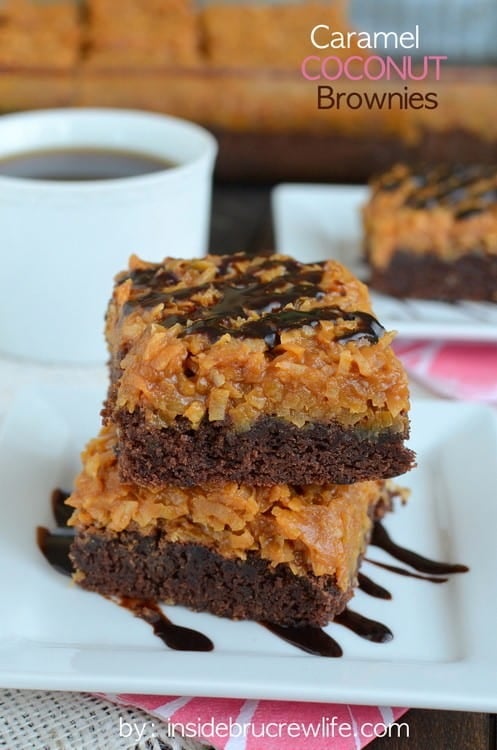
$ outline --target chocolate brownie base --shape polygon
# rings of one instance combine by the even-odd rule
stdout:
[[[394,254],[388,266],[384,269],[372,268],[370,286],[383,293],[402,298],[406,297],[446,301],[469,300],[484,300],[497,302],[497,257],[476,252],[462,256],[452,262],[441,260],[435,255],[418,255],[400,250]]]
[[[195,431],[185,420],[170,428],[158,428],[148,425],[137,410],[134,414],[119,411],[117,418],[119,429],[119,468],[121,479],[144,486],[180,485],[185,487],[208,483],[233,481],[255,486],[282,484],[346,484],[373,479],[385,479],[400,475],[414,466],[414,454],[402,444],[407,437],[407,426],[404,433],[386,430],[374,435],[335,423],[314,423],[301,428],[271,417],[262,417],[246,432],[231,431],[224,422],[205,422]]]
[[[250,554],[246,560],[225,558],[201,545],[169,542],[161,530],[146,536],[134,531],[115,533],[92,529],[78,532],[71,549],[71,558],[77,570],[85,576],[77,582],[84,588],[105,595],[158,600],[166,603],[175,604],[233,619],[263,620],[284,625],[324,625],[344,609],[353,592],[352,586],[346,591],[339,590],[333,576],[296,576],[285,563],[272,568],[268,562]]]

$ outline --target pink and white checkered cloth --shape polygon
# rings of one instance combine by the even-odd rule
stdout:
[[[483,402],[497,405],[497,345],[489,343],[470,343],[434,341],[401,341],[395,342],[394,349],[403,362],[410,376],[439,395],[450,398]]]

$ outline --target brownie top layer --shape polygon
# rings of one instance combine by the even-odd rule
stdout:
[[[450,209],[458,219],[465,219],[497,204],[497,167],[487,165],[468,165],[456,164],[415,170],[404,165],[398,165],[389,172],[373,181],[373,188],[377,191],[395,192],[402,191],[404,205],[416,209],[433,209],[440,206]]]
[[[351,310],[348,300],[342,300],[342,307],[334,299],[331,305],[325,302],[326,293],[332,291],[323,285],[325,269],[323,263],[304,264],[283,255],[251,258],[239,254],[226,256],[213,256],[197,265],[180,263],[166,270],[167,263],[132,269],[122,277],[120,283],[131,280],[132,284],[129,296],[124,305],[124,313],[130,313],[134,308],[149,309],[162,305],[161,313],[155,320],[166,328],[181,325],[177,334],[180,338],[192,334],[205,334],[212,343],[228,333],[231,337],[263,339],[269,349],[281,343],[281,332],[306,326],[315,326],[321,321],[332,321],[342,326],[336,331],[336,339],[345,340],[363,339],[376,343],[385,330],[369,311]],[[343,278],[342,297],[347,294]]]
[[[89,443],[83,454],[83,468],[76,480],[74,491],[67,502],[76,509],[69,524],[82,528],[99,528],[110,532],[139,531],[146,536],[158,528],[167,533],[168,541],[201,544],[228,558],[245,558],[248,552],[254,552],[272,564],[287,563],[295,574],[336,575],[338,585],[343,589],[349,586],[359,556],[363,551],[376,504],[388,507],[392,494],[400,492],[390,482],[370,481],[347,485],[338,485],[295,487],[287,485],[255,488],[235,483],[182,489],[177,487],[145,488],[120,481],[115,453],[116,443],[115,427],[109,426]]]
[[[186,417],[195,429],[204,418],[213,421],[227,420],[237,429],[248,429],[259,416],[269,414],[300,426],[310,421],[336,419],[343,423],[404,431],[408,402],[406,375],[390,347],[391,338],[372,314],[367,288],[340,264],[333,261],[305,265],[284,255],[249,257],[239,254],[230,256],[210,256],[194,260],[165,259],[161,264],[151,264],[132,257],[129,270],[119,275],[107,315],[107,335],[113,366],[115,408],[133,411],[138,407],[165,426],[173,424],[178,417]]]
[[[416,170],[401,163],[371,181],[371,198],[364,211],[367,246],[372,263],[377,266],[386,266],[395,252],[404,251],[435,254],[445,260],[452,260],[471,252],[497,254],[497,165],[440,165]]]

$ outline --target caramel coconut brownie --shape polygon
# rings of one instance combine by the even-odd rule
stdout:
[[[359,564],[369,538],[375,513],[383,514],[389,507],[396,488],[381,481],[369,481],[353,485],[294,487],[287,485],[258,488],[236,483],[190,488],[167,487],[152,489],[121,482],[117,466],[115,429],[112,425],[104,428],[98,437],[90,442],[83,455],[83,466],[68,504],[76,509],[69,523],[77,529],[70,554],[76,569],[75,580],[85,588],[102,594],[164,601],[236,619],[268,620],[282,625],[325,624],[343,609],[352,595]]]
[[[177,485],[184,486],[231,481],[249,485],[345,483],[396,476],[411,468],[414,454],[402,444],[408,433],[408,390],[405,372],[390,347],[393,334],[385,331],[372,314],[366,287],[335,261],[305,265],[283,255],[248,257],[240,254],[189,260],[166,259],[162,264],[149,264],[132,257],[129,270],[118,277],[107,315],[107,337],[111,355],[111,385],[104,415],[106,422],[115,422],[118,428],[118,456],[121,478],[145,486]]]
[[[315,54],[316,50],[309,38],[310,31],[318,24],[323,24],[323,20],[335,30],[353,30],[347,18],[347,3],[337,0],[333,2],[317,2],[308,0],[303,3],[286,2],[268,3],[239,2],[232,4],[210,2],[201,10],[199,18],[207,61],[214,67],[229,69],[295,70],[296,64],[307,55]],[[364,55],[364,51],[359,48],[352,39],[346,49],[333,49],[333,55],[344,57],[352,55]]]
[[[121,68],[140,68],[154,66],[168,66],[187,67],[198,65],[200,61],[200,41],[197,17],[193,3],[188,0],[120,0],[117,13],[116,0],[86,0],[86,33],[85,64],[90,67],[100,67],[108,69]]]
[[[406,166],[399,165],[372,182],[372,195],[364,210],[366,252],[371,268],[371,285],[380,291],[399,297],[413,297],[443,300],[484,300],[497,301],[497,168],[493,166],[445,166],[424,170],[412,170]]]
[[[76,65],[79,55],[81,33],[77,9],[74,4],[62,1],[46,5],[20,0],[9,0],[0,7],[0,66],[34,67],[42,70],[48,68],[60,71],[69,70]]]

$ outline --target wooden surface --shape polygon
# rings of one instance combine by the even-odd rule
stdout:
[[[217,185],[214,191],[210,248],[210,252],[223,253],[242,251],[251,253],[272,248],[274,244],[271,220],[270,186],[261,187],[230,185]],[[497,750],[497,716],[485,714],[426,710],[410,710],[400,721],[409,724],[409,737],[406,730],[399,739],[393,736],[376,740],[367,746],[371,750]]]
[[[227,185],[221,185],[215,187],[213,199],[210,247],[210,252],[219,254],[240,251],[252,253],[273,247],[273,237],[271,221],[270,192],[270,187]]]
[[[377,739],[368,746],[368,750],[495,750],[497,746],[495,731],[495,716],[478,713],[473,714],[460,712],[417,710],[410,710],[400,721],[409,723],[409,738],[404,735],[402,739],[390,738]]]

